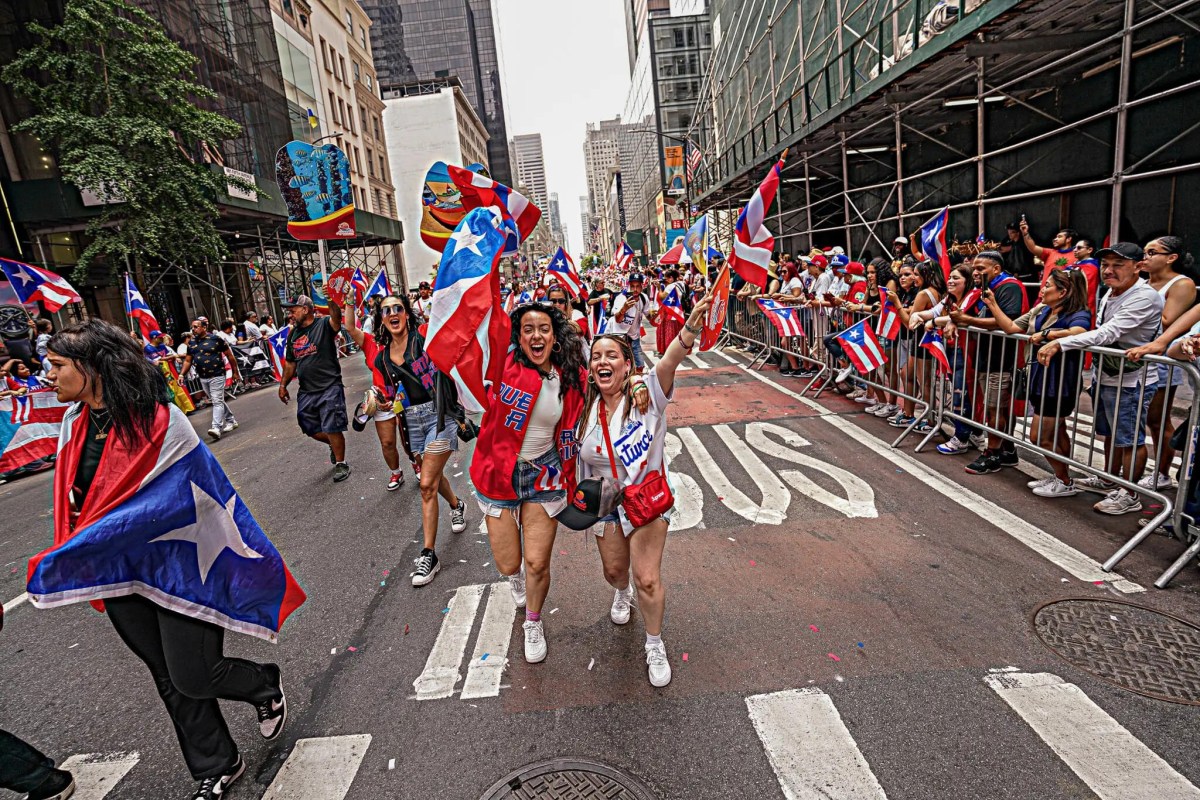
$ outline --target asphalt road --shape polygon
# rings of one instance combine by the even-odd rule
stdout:
[[[241,428],[211,447],[310,597],[286,624],[278,646],[230,634],[227,653],[281,664],[292,712],[279,741],[262,743],[250,707],[225,703],[226,715],[250,768],[230,798],[478,798],[501,777],[527,764],[558,757],[590,758],[633,775],[661,798],[889,797],[913,800],[1198,797],[1200,708],[1143,697],[1103,682],[1046,649],[1030,620],[1041,604],[1066,597],[1134,602],[1195,621],[1200,603],[1200,573],[1192,566],[1166,592],[1151,588],[1153,580],[1179,551],[1180,544],[1154,536],[1109,575],[1094,570],[1130,533],[1135,519],[1101,517],[1089,509],[1096,495],[1049,502],[1032,498],[1016,470],[982,477],[963,474],[964,459],[889,449],[894,430],[839,397],[813,403],[793,396],[800,384],[771,372],[750,375],[738,354],[707,353],[685,363],[670,420],[680,511],[664,559],[669,614],[664,634],[675,675],[670,687],[655,690],[646,681],[640,617],[621,629],[607,619],[610,598],[589,533],[560,532],[544,618],[550,656],[539,666],[522,661],[520,628],[498,593],[491,625],[487,585],[498,580],[473,502],[466,534],[452,535],[444,512],[438,550],[444,568],[432,584],[415,590],[407,579],[419,549],[419,500],[414,479],[392,494],[374,434],[349,434],[350,480],[332,484],[325,448],[300,436],[293,411],[267,389],[234,401]],[[83,605],[39,612],[25,603],[12,609],[0,639],[0,725],[60,759],[92,753],[88,768],[111,774],[88,798],[186,798],[192,785],[145,668],[121,644],[104,616]],[[50,542],[50,473],[0,486],[0,601],[11,602],[23,592],[26,559]],[[420,700],[413,681],[427,676],[434,651],[459,659],[446,696]],[[357,358],[346,363],[348,397],[367,387],[367,374]],[[469,498],[465,451],[447,469],[457,491]],[[201,411],[191,419],[202,434],[209,416]],[[478,678],[484,697],[462,690]],[[1153,655],[1129,650],[1134,664]]]

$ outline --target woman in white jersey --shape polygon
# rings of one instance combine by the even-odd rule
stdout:
[[[617,335],[600,335],[593,340],[588,375],[588,389],[578,428],[580,477],[615,477],[622,491],[643,481],[653,471],[667,472],[664,450],[667,427],[667,407],[671,398],[676,369],[696,343],[711,297],[698,301],[686,323],[644,381],[645,390],[633,382],[634,354],[627,338]],[[629,620],[632,591],[629,579],[630,565],[646,630],[646,652],[649,680],[656,687],[666,686],[671,681],[671,668],[661,636],[666,594],[661,579],[661,562],[669,525],[665,515],[635,529],[621,507],[614,514],[605,518],[597,540],[606,579],[616,592],[610,612],[611,621],[620,625]],[[639,412],[633,396],[648,391],[649,408]],[[608,440],[604,435],[600,420],[607,421]]]

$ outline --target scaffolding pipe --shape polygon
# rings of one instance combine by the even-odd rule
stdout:
[[[905,213],[903,184],[904,180],[903,165],[903,154],[902,123],[899,104],[897,104],[894,111],[895,155],[895,160],[897,196],[897,225],[898,236],[905,236],[903,219]],[[888,253],[892,248],[887,248]]]
[[[848,162],[845,132],[840,133],[841,141],[841,153],[843,184],[843,196],[845,245],[848,252],[852,249],[851,236],[850,205],[850,178],[848,170]]]
[[[986,229],[985,214],[985,208],[982,201],[986,193],[985,156],[986,145],[985,94],[985,70],[984,57],[980,56],[976,61],[976,154],[977,224],[977,230],[982,232]]]
[[[1133,42],[1132,26],[1135,20],[1135,0],[1125,0],[1124,34],[1122,39],[1118,87],[1116,126],[1113,148],[1114,153],[1113,180],[1109,234],[1109,242],[1119,242],[1121,212],[1122,208],[1126,142],[1128,121],[1128,105]]]

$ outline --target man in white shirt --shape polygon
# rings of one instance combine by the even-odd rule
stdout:
[[[247,340],[258,341],[263,338],[263,334],[262,330],[258,324],[258,317],[256,312],[250,311],[246,316],[243,326]]]
[[[418,319],[419,324],[424,324],[428,322],[432,307],[432,289],[430,283],[426,281],[419,282],[418,292],[418,296],[412,305],[414,314]]]
[[[612,334],[625,334],[629,339],[633,350],[635,374],[639,375],[643,374],[645,362],[641,345],[641,327],[645,313],[649,305],[649,301],[643,293],[644,277],[641,273],[632,273],[628,280],[628,289],[613,300],[613,310],[606,332]]]
[[[1153,341],[1159,334],[1164,298],[1138,274],[1145,257],[1142,248],[1134,243],[1120,242],[1095,254],[1101,259],[1101,279],[1111,290],[1100,302],[1096,329],[1046,343],[1037,352],[1038,361],[1046,366],[1059,351],[1093,346],[1105,346],[1126,350]],[[1135,484],[1142,476],[1148,454],[1145,445],[1145,422],[1158,380],[1155,366],[1112,356],[1094,357],[1095,434],[1104,438],[1107,471]],[[1141,511],[1142,503],[1138,495],[1094,476],[1074,480],[1078,487],[1107,494],[1094,508],[1098,512],[1116,515]]]

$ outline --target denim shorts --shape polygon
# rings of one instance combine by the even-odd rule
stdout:
[[[338,383],[316,392],[297,392],[297,419],[303,433],[310,436],[321,433],[338,433],[346,431],[348,424],[344,386]]]
[[[1124,387],[1100,385],[1094,413],[1095,433],[1100,436],[1113,437],[1113,444],[1117,447],[1128,447],[1144,444],[1147,413],[1155,392],[1153,387],[1147,387],[1143,394],[1142,386]],[[1117,414],[1115,437],[1113,431],[1112,416],[1115,410]]]
[[[1168,386],[1175,387],[1182,385],[1185,371],[1181,368],[1172,369],[1170,365],[1160,363],[1156,365],[1158,373],[1158,380],[1156,391],[1168,388]]]
[[[441,452],[453,452],[458,450],[459,444],[457,433],[457,423],[448,416],[445,420],[445,425],[441,430],[437,430],[437,409],[432,401],[415,406],[411,406],[405,410],[404,417],[409,439],[410,449],[415,454],[424,453],[428,446],[435,441],[443,441],[448,443],[448,449]]]
[[[482,511],[489,516],[498,516],[501,509],[518,509],[523,503],[536,503],[546,506],[565,505],[566,493],[565,488],[548,488],[548,483],[561,483],[563,479],[562,463],[557,449],[553,448],[542,455],[531,460],[518,457],[512,483],[516,498],[509,500],[499,500],[487,497],[477,490],[474,492]]]
[[[643,355],[641,339],[639,338],[631,338],[630,343],[633,355],[634,366],[638,369],[644,369],[645,365],[645,360]]]

